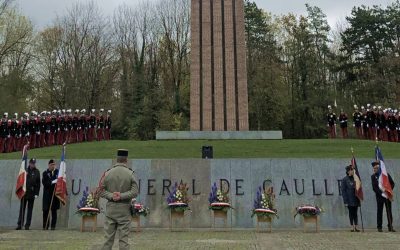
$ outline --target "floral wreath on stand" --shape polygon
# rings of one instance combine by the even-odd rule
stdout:
[[[145,217],[150,213],[150,209],[142,204],[138,202],[136,202],[136,199],[132,199],[131,202],[131,214],[133,217],[137,217],[142,215],[143,216]]]
[[[190,208],[188,204],[190,200],[188,197],[188,189],[189,189],[186,183],[180,183],[179,186],[176,182],[174,185],[172,191],[168,196],[167,198],[168,208],[176,212],[183,212],[186,210],[190,210]]]
[[[226,212],[233,207],[230,205],[229,200],[228,192],[223,191],[223,188],[219,189],[218,189],[216,184],[215,181],[212,187],[211,186],[211,191],[209,195],[209,209],[214,210],[222,211]]]
[[[99,189],[94,190],[96,191],[90,191],[89,193],[89,189],[87,185],[85,189],[83,192],[82,198],[80,200],[77,206],[77,212],[75,212],[81,216],[94,216],[100,213],[99,204]]]
[[[317,216],[324,212],[323,208],[313,205],[302,205],[295,208],[296,213],[295,213],[294,217],[295,219],[297,215],[301,215],[305,217]]]
[[[277,209],[275,209],[274,204],[275,195],[273,192],[273,187],[269,187],[269,188],[263,190],[261,186],[260,186],[257,191],[253,206],[251,218],[255,215],[259,217],[264,217],[271,218],[275,217],[279,218],[278,216]]]

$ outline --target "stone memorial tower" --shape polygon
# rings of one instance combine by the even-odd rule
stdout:
[[[191,131],[245,131],[249,130],[248,119],[248,95],[247,86],[246,63],[245,31],[244,22],[244,0],[191,0],[191,50],[190,109],[190,125]]]

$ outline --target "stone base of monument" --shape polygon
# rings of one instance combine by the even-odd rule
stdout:
[[[279,140],[283,139],[282,131],[156,131],[156,140],[202,140],[206,139],[211,140]]]
[[[257,219],[256,230],[257,232],[261,232],[261,229],[260,224],[267,224],[269,225],[268,230],[269,228],[268,232],[272,232],[272,223],[273,219],[270,217],[263,216],[261,215],[257,215]]]
[[[213,218],[213,223],[212,225],[214,230],[223,230],[232,229],[227,227],[227,215],[228,211],[220,210],[212,210]],[[216,221],[218,220],[222,220],[223,224],[223,227],[216,227]]]
[[[175,211],[174,209],[170,209],[170,231],[184,231],[186,230],[185,225],[186,225],[185,216],[185,211]]]
[[[304,232],[307,232],[307,224],[312,224],[314,225],[315,223],[315,229],[318,234],[320,230],[319,227],[319,216],[315,215],[310,215],[312,216],[303,216],[303,222],[304,228]]]
[[[140,217],[142,216],[133,216],[132,219],[132,223],[133,221],[136,225],[135,230],[135,232],[141,232],[141,221]]]

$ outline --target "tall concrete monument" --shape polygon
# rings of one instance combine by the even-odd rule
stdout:
[[[190,109],[190,127],[192,131],[245,131],[249,130],[248,119],[248,97],[247,84],[244,15],[244,0],[191,0],[191,70]]]

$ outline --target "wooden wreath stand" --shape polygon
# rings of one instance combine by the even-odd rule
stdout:
[[[80,231],[83,232],[84,232],[85,226],[88,222],[92,222],[92,232],[96,232],[97,226],[97,214],[90,216],[82,216],[81,222],[81,226]]]
[[[132,216],[132,222],[136,223],[135,232],[141,232],[141,221],[140,217],[142,216],[139,215],[137,216]]]
[[[79,209],[79,211],[86,212],[94,212],[96,213],[92,215],[82,216],[81,220],[81,224],[80,231],[83,232],[84,232],[85,228],[85,226],[88,222],[92,222],[92,232],[96,232],[97,228],[97,213],[101,212],[100,211],[99,209],[95,208],[85,208],[87,207]]]
[[[315,215],[311,215],[307,216],[303,215],[304,232],[308,231],[306,230],[306,226],[307,222],[309,224],[315,224],[316,230],[316,231],[318,234],[320,230],[319,229],[319,216]]]

